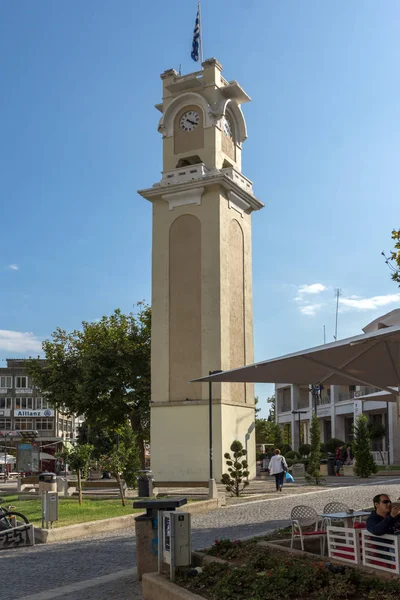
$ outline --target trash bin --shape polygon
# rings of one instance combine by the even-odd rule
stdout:
[[[335,458],[333,457],[329,457],[328,460],[328,476],[335,476]]]
[[[53,473],[45,472],[40,474],[39,475],[39,493],[46,492],[46,491],[55,492],[57,491],[57,476]]]
[[[150,497],[150,486],[149,481],[151,472],[148,470],[143,470],[138,472],[138,478],[137,476],[138,486],[138,496],[144,498]]]

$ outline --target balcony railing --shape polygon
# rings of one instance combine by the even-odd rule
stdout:
[[[328,396],[323,396],[325,397],[317,398],[316,402],[317,406],[322,405],[329,405],[331,402],[331,398]]]
[[[369,386],[365,386],[367,387],[363,387],[355,393],[355,397],[374,394],[379,392],[382,391],[380,388]]]
[[[356,391],[349,391],[347,392],[341,392],[340,391],[338,400],[341,401],[345,401],[353,399],[356,397]]]

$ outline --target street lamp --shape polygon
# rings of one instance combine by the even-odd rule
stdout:
[[[307,410],[294,410],[293,409],[292,414],[296,415],[295,414],[299,415],[298,416],[298,420],[299,436],[299,447],[300,445],[300,430],[301,414],[304,414],[308,412]]]
[[[209,481],[209,494],[210,498],[217,497],[217,490],[215,481],[213,475],[213,446],[212,423],[212,383],[213,382],[209,381]],[[212,371],[209,371],[209,375],[215,375],[223,372],[221,370],[216,370]]]

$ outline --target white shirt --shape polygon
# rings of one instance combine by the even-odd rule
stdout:
[[[274,475],[280,473],[284,471],[282,464],[284,464],[287,469],[287,464],[285,459],[282,455],[278,454],[280,455],[274,455],[271,459],[269,465],[269,470],[271,475]]]

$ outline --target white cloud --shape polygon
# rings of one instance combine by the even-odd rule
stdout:
[[[349,309],[353,309],[363,311],[369,310],[373,310],[387,305],[396,303],[400,303],[400,293],[398,294],[389,294],[382,296],[376,296],[368,298],[364,298],[357,296],[353,295],[347,298],[345,297],[340,298],[340,306]]]
[[[316,284],[307,285],[303,285],[299,287],[298,292],[300,294],[318,294],[326,290],[327,288],[323,284],[319,283],[314,283]]]
[[[307,305],[300,307],[300,312],[305,315],[310,316],[315,316],[318,311],[322,306],[322,304],[307,304]]]
[[[320,309],[323,305],[322,303],[311,303],[311,297],[320,294],[328,289],[326,286],[320,283],[316,283],[312,284],[304,284],[298,287],[297,292],[297,296],[293,299],[298,304],[298,308],[301,313],[308,316],[315,316]]]
[[[24,353],[33,352],[41,352],[41,341],[33,333],[27,332],[21,332],[4,330],[0,330],[0,350],[4,350],[10,352]]]
[[[14,270],[15,271],[19,270],[19,266],[16,264],[10,264],[9,267],[10,270]]]

